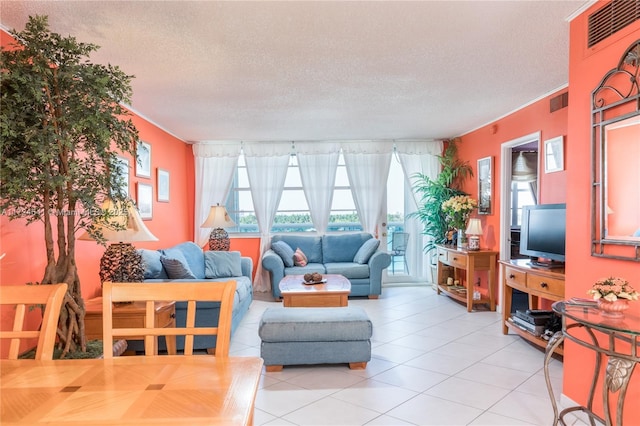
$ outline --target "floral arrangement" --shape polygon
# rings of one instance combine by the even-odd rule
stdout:
[[[471,213],[477,206],[477,201],[467,195],[460,195],[458,196],[454,196],[443,202],[441,207],[446,217],[446,219],[450,226],[457,229],[465,229],[467,221]]]
[[[625,278],[610,277],[608,278],[603,278],[597,281],[587,293],[592,295],[594,300],[603,299],[609,301],[615,301],[619,299],[638,300],[639,294],[628,282]]]

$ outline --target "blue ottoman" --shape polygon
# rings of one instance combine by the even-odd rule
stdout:
[[[261,353],[267,372],[281,371],[284,365],[300,365],[348,363],[351,369],[364,369],[371,358],[371,348],[372,324],[363,308],[349,306],[330,308],[268,308],[264,313],[259,325],[259,335],[261,339]]]

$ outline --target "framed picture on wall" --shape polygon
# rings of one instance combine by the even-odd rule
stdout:
[[[545,141],[544,143],[545,173],[557,172],[564,170],[564,145],[563,136],[559,136]]]
[[[143,141],[139,141],[137,145],[136,156],[136,176],[140,177],[151,178],[151,145]]]
[[[170,175],[169,171],[157,167],[157,201],[162,202],[169,202],[170,188]]]
[[[492,213],[492,168],[493,156],[478,159],[478,167],[477,171],[478,181],[478,214],[488,215]]]
[[[115,166],[118,170],[120,174],[121,178],[119,189],[121,193],[128,197],[129,197],[129,159],[121,156],[117,156]]]
[[[137,205],[140,215],[143,220],[147,220],[152,219],[153,193],[152,185],[138,182],[137,185]]]

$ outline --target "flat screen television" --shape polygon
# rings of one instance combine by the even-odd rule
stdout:
[[[531,265],[551,268],[564,266],[565,256],[566,216],[566,204],[542,204],[523,207],[520,246],[520,254],[532,257]]]

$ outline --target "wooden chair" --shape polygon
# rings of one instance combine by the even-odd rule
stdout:
[[[151,283],[120,283],[104,282],[103,287],[103,338],[105,342],[112,341],[115,335],[121,338],[135,336],[144,336],[145,346],[145,355],[155,355],[158,336],[185,336],[184,355],[193,355],[194,335],[217,335],[215,356],[222,357],[227,357],[229,352],[233,303],[236,285],[236,280],[224,282],[173,282]],[[145,327],[139,328],[113,328],[113,303],[141,301],[146,302],[146,316]],[[155,305],[156,301],[187,301],[186,327],[166,328],[156,328],[154,322]],[[195,327],[196,307],[196,301],[207,301],[220,302],[220,315],[217,327]],[[110,351],[104,351],[104,358],[112,358]]]
[[[66,283],[47,285],[20,285],[16,286],[6,285],[0,287],[0,305],[9,305],[14,312],[13,330],[9,331],[0,331],[0,339],[11,339],[8,359],[18,359],[21,339],[38,339],[35,356],[36,360],[52,360],[56,337],[58,321],[63,301],[68,287]],[[25,315],[30,306],[44,305],[42,322],[39,330],[24,330]],[[5,314],[10,310],[4,309]]]

